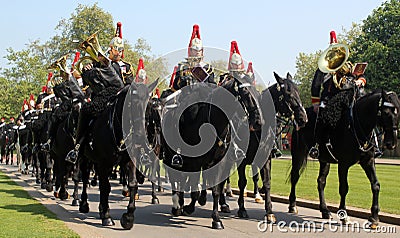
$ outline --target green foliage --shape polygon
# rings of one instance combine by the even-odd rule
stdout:
[[[367,78],[367,90],[378,88],[395,91],[398,95],[400,92],[400,61],[397,59],[400,54],[400,25],[397,23],[400,22],[400,0],[389,0],[376,9],[360,24],[353,23],[350,30],[342,29],[342,32],[338,34],[338,41],[348,45],[350,50],[350,55],[349,60],[354,63],[361,62],[368,62],[368,66],[365,74]],[[317,64],[318,56],[326,49],[322,49],[310,54],[300,53],[296,60],[296,65],[297,71],[294,78],[300,83],[299,89],[304,106],[310,105],[310,88],[314,73],[317,68]]]
[[[16,116],[20,111],[22,105],[23,99],[28,97],[32,93],[36,96],[40,91],[42,85],[46,84],[48,71],[47,67],[65,54],[70,53],[68,61],[72,63],[74,57],[74,53],[78,50],[80,43],[96,32],[101,48],[105,52],[109,46],[109,43],[114,36],[116,28],[111,14],[98,7],[97,3],[90,5],[85,5],[79,4],[75,10],[68,19],[61,19],[55,27],[56,34],[44,43],[35,40],[26,45],[26,49],[19,51],[9,48],[5,57],[8,62],[9,67],[0,70],[1,81],[0,92],[4,96],[0,98],[0,110],[1,116]],[[145,67],[150,81],[154,80],[161,75],[167,75],[166,63],[160,59],[155,61],[155,57],[151,55],[151,48],[148,44],[145,39],[139,38],[133,47],[125,38],[124,60],[132,64],[134,75],[136,72],[136,66],[140,57],[144,59]],[[86,54],[80,49],[81,55]]]
[[[312,81],[314,76],[314,74],[317,68],[317,64],[319,56],[323,51],[317,51],[319,52],[309,54],[301,53],[299,55],[296,59],[296,65],[297,71],[293,79],[298,83],[298,87],[301,99],[305,108],[311,105],[311,94],[310,90]]]
[[[387,90],[392,90],[399,94],[400,92],[400,62],[398,58],[400,54],[400,0],[391,0],[384,3],[378,8],[373,11],[363,22],[362,30],[362,34],[356,39],[353,47],[355,51],[354,53],[354,57],[357,61],[368,62],[369,64],[366,73],[368,83],[366,87],[371,89],[378,88],[383,88]]]

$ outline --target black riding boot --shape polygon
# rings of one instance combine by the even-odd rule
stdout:
[[[48,131],[47,129],[48,140],[41,146],[41,150],[45,152],[50,152],[51,148],[51,143],[53,139],[53,135],[55,134],[54,130],[58,127],[54,125],[55,123],[53,122],[54,118],[51,118],[48,123]]]
[[[318,159],[320,151],[319,150],[319,146],[322,145],[329,145],[329,129],[322,120],[317,118],[317,120],[315,130],[315,138],[316,144],[311,148],[309,152],[309,156],[314,159]],[[321,113],[321,112],[322,111],[318,112]]]
[[[77,130],[76,135],[77,133],[75,148],[68,153],[65,159],[67,161],[73,164],[75,164],[77,162],[79,151],[80,146],[84,139],[85,139],[86,131],[89,126],[89,124],[91,119],[88,115],[84,115],[86,114],[82,112],[79,115]]]

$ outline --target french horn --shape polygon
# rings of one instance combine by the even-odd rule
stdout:
[[[58,72],[52,77],[51,82],[53,86],[54,86],[61,83],[63,81],[68,80],[70,73],[70,71],[67,66],[67,59],[69,55],[70,54],[66,54],[58,59],[54,62],[46,69],[51,70]]]
[[[105,55],[100,46],[97,36],[98,31],[96,31],[84,41],[79,45],[79,49],[85,51],[88,55],[85,56],[80,58],[78,62],[76,62],[75,67],[76,70],[81,74],[82,74],[82,70],[84,66],[84,65],[95,62],[98,62],[104,66],[105,66],[109,65],[110,61]]]

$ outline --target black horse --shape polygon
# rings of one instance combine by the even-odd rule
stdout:
[[[4,158],[5,160],[6,150],[6,143],[8,139],[7,136],[6,124],[2,124],[4,125],[0,128],[0,150],[1,154],[0,163],[3,163]]]
[[[289,123],[293,120],[296,129],[304,126],[308,119],[304,108],[302,105],[297,87],[289,73],[287,74],[286,78],[282,78],[278,74],[274,72],[274,76],[277,83],[270,86],[259,95],[257,92],[253,92],[252,96],[261,103],[261,110],[263,118],[267,118],[269,114],[276,112],[277,121],[282,122]],[[266,212],[265,219],[269,222],[275,222],[276,220],[272,210],[272,204],[270,195],[271,167],[271,160],[274,155],[273,152],[269,153],[262,153],[261,156],[268,156],[268,158],[263,165],[254,160],[261,155],[257,155],[258,150],[263,150],[262,146],[259,145],[262,139],[262,132],[260,127],[260,130],[250,130],[250,140],[245,159],[238,165],[238,175],[239,177],[238,184],[240,191],[238,201],[239,208],[237,215],[242,218],[248,218],[248,215],[244,205],[244,191],[247,184],[246,174],[245,173],[247,165],[252,165],[255,196],[258,191],[257,180],[258,182],[258,167],[260,167],[260,172],[265,192],[265,208]],[[220,200],[221,210],[225,212],[230,212],[228,207],[224,203],[225,199]],[[237,79],[235,79],[235,84],[239,85],[231,88],[235,89],[244,84]],[[239,93],[235,91],[231,91],[235,96],[239,96]],[[279,130],[275,135],[276,137],[280,136]],[[274,109],[269,107],[273,105]],[[269,128],[261,128],[265,129]]]
[[[335,97],[331,99],[333,104],[338,105],[340,119],[333,130],[330,130],[330,142],[333,147],[320,146],[320,153],[319,158],[320,168],[319,175],[317,180],[320,203],[319,207],[323,218],[330,218],[331,214],[326,205],[325,201],[324,190],[331,163],[338,163],[339,191],[341,198],[339,209],[346,210],[345,201],[348,190],[348,170],[354,164],[359,163],[365,172],[371,184],[371,189],[373,195],[370,220],[372,228],[376,227],[379,221],[378,215],[379,209],[378,198],[380,187],[377,177],[374,159],[374,152],[373,131],[375,127],[379,127],[383,129],[384,137],[384,146],[388,149],[394,149],[397,142],[397,131],[399,119],[400,102],[396,94],[392,92],[388,93],[383,90],[376,90],[362,97],[355,102],[354,106],[349,109],[341,106],[344,99],[349,101],[353,100],[354,95],[351,90],[341,96],[345,97]],[[292,136],[292,146],[291,151],[292,155],[291,186],[291,191],[289,199],[289,212],[297,214],[295,188],[302,170],[306,165],[307,157],[309,149],[315,144],[314,131],[314,127],[316,120],[316,114],[312,108],[307,108],[307,114],[309,121],[306,126],[298,131],[293,131]],[[340,217],[343,223],[348,220],[344,217]]]
[[[127,151],[129,149],[135,150],[137,148],[132,148],[123,133],[123,112],[125,108],[125,103],[129,104],[131,113],[136,113],[136,106],[139,106],[134,101],[130,102],[131,98],[135,98],[139,94],[148,96],[159,81],[156,81],[148,86],[132,84],[120,90],[115,99],[109,106],[94,119],[89,129],[90,138],[86,139],[81,145],[80,154],[83,188],[81,196],[80,211],[86,213],[89,211],[87,191],[87,186],[89,182],[89,175],[90,169],[88,165],[89,160],[95,164],[99,180],[100,196],[99,212],[103,226],[111,226],[115,224],[110,215],[109,208],[108,199],[111,188],[109,178],[114,166],[119,163],[119,164],[127,167],[128,185],[129,193],[130,197],[127,212],[122,215],[121,220],[121,226],[126,229],[132,229],[134,222],[135,201],[134,198],[138,189],[138,182],[143,182],[144,178],[136,169],[136,166]]]
[[[13,164],[13,155],[15,148],[15,147],[17,140],[17,135],[16,128],[17,128],[14,124],[14,126],[8,128],[4,133],[5,133],[5,138],[4,136],[5,141],[4,148],[4,155],[6,164],[10,164],[9,163]]]
[[[80,101],[78,100],[69,99],[62,102],[59,108],[54,109],[53,119],[58,121],[54,140],[51,148],[50,155],[54,162],[55,184],[55,197],[62,199],[66,199],[70,197],[67,191],[68,179],[70,174],[74,169],[74,174],[73,179],[75,184],[74,189],[72,205],[78,205],[79,198],[78,197],[78,188],[79,176],[78,178],[79,171],[74,165],[65,161],[65,158],[69,151],[74,148],[75,136],[80,106]]]
[[[248,142],[247,138],[240,138],[242,130],[248,130],[248,126],[242,119],[246,117],[244,112],[240,103],[231,103],[237,100],[227,91],[231,91],[237,85],[229,82],[219,87],[206,91],[195,89],[196,84],[191,88],[171,94],[162,99],[168,103],[163,107],[170,111],[170,115],[166,114],[162,116],[164,121],[172,121],[174,125],[163,125],[162,149],[164,156],[164,164],[168,166],[167,172],[172,186],[173,202],[172,213],[174,216],[185,215],[189,215],[194,212],[196,200],[201,205],[205,205],[205,191],[199,192],[200,173],[201,171],[203,180],[212,190],[213,199],[212,224],[212,228],[217,229],[224,229],[223,225],[219,215],[218,205],[222,192],[225,179],[229,176],[231,168],[238,159],[243,159],[243,152],[238,144],[241,139]],[[201,127],[205,124],[210,124],[214,129],[214,137],[208,141],[211,147],[208,151],[194,155],[188,155],[180,154],[180,147],[172,149],[165,137],[167,129],[171,134],[173,130],[186,144],[195,147],[206,141],[203,137]],[[191,200],[190,204],[184,206],[184,191],[191,191]],[[193,100],[204,97],[210,99],[205,102],[189,104]],[[233,113],[227,115],[227,111],[222,111],[221,108],[225,109],[229,107]],[[204,175],[211,169],[216,169],[215,174]],[[185,109],[183,111],[174,111],[176,107]],[[239,120],[232,120],[232,115],[236,116]],[[200,89],[205,86],[202,84],[197,84]],[[248,100],[248,98],[241,97],[240,100]],[[247,91],[248,89],[244,87],[240,90]],[[219,102],[218,106],[213,104]],[[227,159],[224,158],[226,154]]]
[[[22,163],[26,165],[24,169],[23,168],[21,173],[24,174],[29,174],[29,166],[31,165],[32,161],[32,147],[33,137],[31,129],[29,125],[20,125],[22,126],[18,126],[17,130],[14,135],[17,135],[19,140]]]
[[[47,131],[48,129],[48,122],[51,116],[52,111],[37,111],[31,118],[31,125],[33,136],[33,141],[32,162],[37,171],[41,171],[36,173],[36,183],[39,184],[40,182],[42,190],[46,188],[47,191],[52,191],[53,188],[51,182],[52,178],[51,176],[53,165],[53,163],[48,152],[41,150],[41,146],[47,141],[48,137]]]

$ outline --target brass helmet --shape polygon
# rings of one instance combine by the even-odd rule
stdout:
[[[124,43],[122,37],[122,24],[123,23],[119,22],[117,24],[116,32],[113,39],[109,42],[110,49],[115,49],[120,52],[124,50]],[[124,58],[123,53],[122,54],[121,58]]]
[[[238,48],[238,45],[236,41],[232,41],[231,43],[230,54],[228,65],[228,70],[231,71],[244,71],[244,63],[242,57]]]

